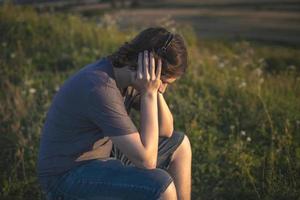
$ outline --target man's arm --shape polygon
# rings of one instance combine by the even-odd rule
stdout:
[[[155,71],[155,62],[154,57],[152,53],[150,55],[150,67],[148,67],[148,53],[146,50],[144,53],[144,60],[141,53],[139,53],[138,62],[138,68],[136,77],[133,83],[138,89],[141,94],[141,113],[140,132],[134,132],[130,134],[121,136],[111,137],[113,143],[138,167],[151,169],[156,168],[158,149],[158,137],[159,133],[158,122],[158,102],[157,104],[158,96],[157,98],[158,88],[161,83],[160,77],[162,64],[161,60],[159,60],[156,72]]]
[[[162,93],[158,92],[158,111],[159,129],[159,134],[160,136],[171,137],[172,134],[174,129],[173,126],[173,117],[171,112],[164,98]]]
[[[171,136],[173,132],[173,117],[171,112],[164,98],[162,93],[158,92],[157,98],[158,110],[159,129],[159,136],[170,137],[172,137]],[[136,100],[135,100],[132,106],[134,109],[140,112],[140,106],[141,106],[140,102],[140,98]]]
[[[111,137],[113,143],[133,162],[135,166],[142,168],[152,169],[156,168],[158,147],[158,123],[157,96],[157,92],[155,93],[146,93],[141,96],[141,113],[140,128],[139,132],[135,132],[130,134],[121,136]]]

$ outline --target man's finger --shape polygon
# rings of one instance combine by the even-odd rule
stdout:
[[[146,79],[149,75],[149,57],[148,52],[146,49],[144,52],[143,67],[143,74]]]
[[[152,51],[150,54],[150,74],[151,80],[155,80],[155,66],[156,68],[155,64],[155,60]]]
[[[142,63],[143,59],[143,55],[141,51],[138,55],[138,64],[137,73],[137,77],[138,79],[142,79],[142,75],[143,61]]]
[[[156,79],[160,79],[161,75],[162,67],[162,62],[161,58],[158,58],[158,62],[156,72]]]

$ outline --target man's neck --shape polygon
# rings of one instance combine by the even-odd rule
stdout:
[[[115,78],[115,79],[117,86],[123,96],[127,88],[130,84],[130,79],[127,79],[126,72],[123,68],[119,68],[113,67],[113,71]]]

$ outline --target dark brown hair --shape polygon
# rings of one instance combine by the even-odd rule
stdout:
[[[187,66],[187,49],[184,40],[181,35],[177,34],[173,34],[173,38],[167,48],[165,54],[159,54],[159,49],[164,45],[167,40],[170,33],[169,31],[162,27],[152,27],[144,30],[139,33],[134,39],[129,42],[125,42],[117,51],[108,56],[114,66],[119,68],[128,66],[135,71],[137,67],[138,53],[145,50],[153,51],[156,62],[158,57],[161,57],[162,61],[162,75],[170,78],[174,77],[178,77],[182,75],[186,70]]]

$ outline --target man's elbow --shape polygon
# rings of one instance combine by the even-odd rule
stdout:
[[[157,159],[153,160],[155,159],[147,159],[149,160],[145,160],[142,165],[143,165],[143,168],[148,169],[155,169],[157,165]]]
[[[155,169],[157,165],[157,156],[156,156],[153,154],[147,156],[145,155],[136,162],[136,166],[144,169]]]
[[[157,164],[157,161],[153,159],[146,159],[142,161],[135,162],[135,166],[139,168],[146,169],[155,169]]]

